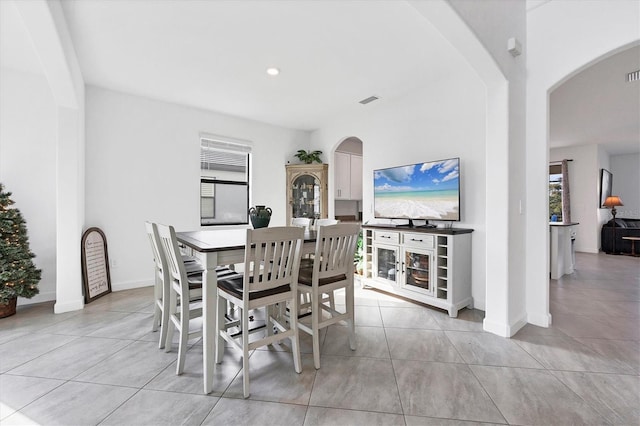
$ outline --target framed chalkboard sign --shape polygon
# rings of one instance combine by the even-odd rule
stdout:
[[[85,303],[89,303],[98,298],[111,292],[111,288],[107,242],[104,234],[99,228],[93,227],[86,230],[82,236],[81,249],[81,257]]]

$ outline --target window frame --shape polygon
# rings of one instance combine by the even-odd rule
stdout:
[[[216,226],[245,225],[249,225],[249,209],[251,198],[251,186],[252,142],[226,137],[213,135],[201,134],[200,139],[200,158],[199,207],[199,213],[200,223],[201,227]],[[204,156],[203,149],[215,150],[235,154],[244,154],[246,167],[245,180],[233,180],[208,176],[202,174],[206,169],[203,168],[203,164],[208,163],[203,161]],[[204,223],[215,218],[215,209],[217,202],[217,192],[214,185],[234,185],[246,187],[246,210],[244,213],[242,221],[233,221],[218,223]],[[203,197],[203,192],[202,188],[203,184],[214,184],[213,196],[214,216],[209,218],[203,218]]]

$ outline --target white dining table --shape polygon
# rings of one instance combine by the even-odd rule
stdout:
[[[203,369],[204,393],[209,394],[213,388],[213,373],[215,354],[215,347],[217,340],[215,330],[215,326],[217,306],[216,299],[217,280],[216,267],[224,265],[230,265],[244,262],[244,257],[247,228],[237,228],[235,229],[207,230],[176,233],[177,239],[180,243],[193,250],[193,255],[197,257],[205,269],[203,276],[202,301],[203,319]],[[305,231],[302,255],[313,253],[315,249],[316,231]]]

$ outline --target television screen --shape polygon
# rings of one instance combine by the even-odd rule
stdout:
[[[453,158],[444,160],[420,163],[377,170],[374,171],[374,217],[379,218],[460,221],[460,193],[459,158]]]

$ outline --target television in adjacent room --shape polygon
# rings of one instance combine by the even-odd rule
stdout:
[[[449,221],[460,221],[460,159],[455,157],[450,159],[440,160],[374,170],[374,217],[390,219],[409,219],[409,226],[413,226],[413,220],[425,220],[428,227],[428,220]]]

